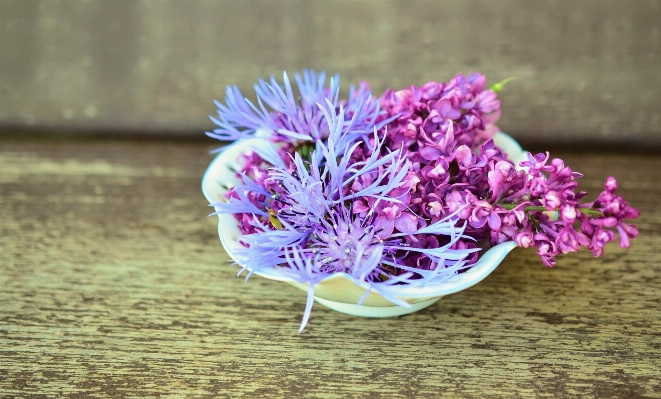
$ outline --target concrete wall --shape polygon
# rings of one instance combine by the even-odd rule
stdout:
[[[493,82],[511,76],[520,77],[504,89],[502,128],[524,140],[575,142],[596,139],[604,143],[632,143],[661,145],[661,1],[553,0],[338,1],[70,0],[0,0],[0,130],[23,128],[52,132],[70,130],[88,133],[110,131],[155,134],[162,132],[196,135],[211,127],[206,115],[215,111],[212,99],[222,99],[226,84],[237,84],[249,92],[257,78],[310,67],[341,73],[345,89],[349,81],[368,80],[379,95],[386,88],[448,79],[458,72],[481,71]]]

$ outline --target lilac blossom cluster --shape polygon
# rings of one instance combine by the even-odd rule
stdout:
[[[255,143],[243,156],[237,173],[243,183],[229,189],[226,202],[214,203],[218,213],[234,214],[242,234],[237,240],[243,245],[234,260],[252,273],[263,268],[281,267],[296,280],[311,285],[302,328],[308,319],[315,285],[332,274],[343,273],[353,280],[368,283],[370,288],[395,304],[409,306],[391,292],[392,286],[441,282],[467,269],[477,261],[480,241],[493,245],[513,240],[519,247],[536,247],[544,265],[553,266],[557,255],[587,247],[598,257],[619,232],[621,247],[626,248],[639,231],[623,220],[637,217],[639,213],[616,194],[616,179],[608,177],[605,189],[593,203],[578,203],[585,193],[576,191],[578,174],[558,159],[549,160],[548,154],[528,155],[528,160],[515,165],[492,139],[501,110],[497,94],[504,82],[486,89],[484,75],[457,76],[447,83],[432,82],[398,91],[389,90],[380,98],[373,98],[366,82],[350,88],[348,99],[339,98],[339,76],[332,77],[327,87],[325,74],[308,71],[295,75],[298,96],[284,73],[282,86],[274,79],[256,84],[257,105],[246,99],[236,87],[228,87],[224,104],[218,102],[218,117],[211,117],[218,128],[207,135],[224,141],[251,140]]]
[[[549,267],[555,265],[555,255],[579,251],[581,246],[589,248],[595,256],[600,256],[606,243],[615,239],[614,231],[619,232],[621,248],[629,247],[629,239],[639,235],[634,225],[627,224],[623,220],[638,217],[638,211],[628,205],[623,198],[615,195],[616,181],[612,176],[607,179],[606,188],[595,202],[578,204],[585,192],[576,192],[578,173],[565,166],[561,159],[549,160],[549,154],[528,155],[528,160],[516,166],[490,139],[497,130],[494,123],[500,115],[500,104],[496,93],[503,85],[498,83],[486,91],[484,75],[474,74],[468,77],[458,75],[448,83],[429,82],[420,88],[414,87],[396,92],[388,90],[382,98],[382,107],[389,112],[384,117],[397,116],[386,126],[386,146],[391,149],[401,148],[411,162],[414,183],[408,189],[406,208],[397,214],[381,211],[383,219],[406,214],[433,221],[457,212],[458,219],[467,222],[465,234],[472,239],[460,239],[455,245],[468,248],[476,246],[473,241],[488,238],[491,246],[513,240],[521,247],[536,247],[543,263]],[[574,228],[580,222],[580,231]]]

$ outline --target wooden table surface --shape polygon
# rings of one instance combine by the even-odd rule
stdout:
[[[388,319],[366,319],[342,315],[316,304],[306,331],[296,334],[305,305],[305,294],[289,285],[254,277],[245,285],[219,243],[215,218],[206,218],[210,211],[200,191],[200,179],[210,159],[214,142],[4,139],[0,139],[0,397],[236,398],[320,398],[555,397],[640,398],[661,397],[661,156],[649,155],[554,152],[584,174],[581,187],[596,196],[608,174],[618,177],[622,194],[643,213],[637,224],[641,233],[627,252],[611,244],[602,258],[595,260],[588,251],[563,256],[553,270],[542,266],[534,250],[517,249],[483,282],[412,315]]]

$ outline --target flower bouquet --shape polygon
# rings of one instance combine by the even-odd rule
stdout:
[[[308,292],[300,333],[307,323],[314,300],[333,309],[358,316],[379,317],[402,315],[429,306],[443,296],[469,287],[486,277],[514,247],[535,247],[544,265],[553,267],[556,256],[586,247],[599,257],[617,232],[622,249],[639,233],[634,226],[624,221],[640,214],[616,193],[617,183],[614,177],[607,177],[604,189],[593,202],[579,202],[587,194],[577,190],[577,174],[560,159],[550,159],[548,152],[535,155],[522,151],[515,141],[495,127],[501,111],[497,95],[507,81],[486,88],[483,74],[458,75],[448,82],[432,82],[396,91],[388,89],[380,98],[373,97],[366,83],[350,87],[347,99],[339,99],[339,75],[326,80],[326,74],[306,71],[296,75],[297,95],[285,72],[282,83],[260,80],[255,86],[257,104],[245,98],[237,87],[228,87],[224,104],[217,102],[219,116],[211,118],[218,128],[206,135],[233,144],[223,147],[203,178],[203,191],[219,217],[219,234],[226,251],[245,272],[287,282]]]

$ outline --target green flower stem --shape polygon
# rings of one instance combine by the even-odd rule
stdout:
[[[603,212],[592,209],[586,208],[576,208],[580,212],[588,215],[599,216],[603,215]],[[524,208],[524,211],[547,211],[547,208],[543,206],[528,206]],[[514,209],[518,205],[514,204],[502,204],[503,208],[510,210]]]

